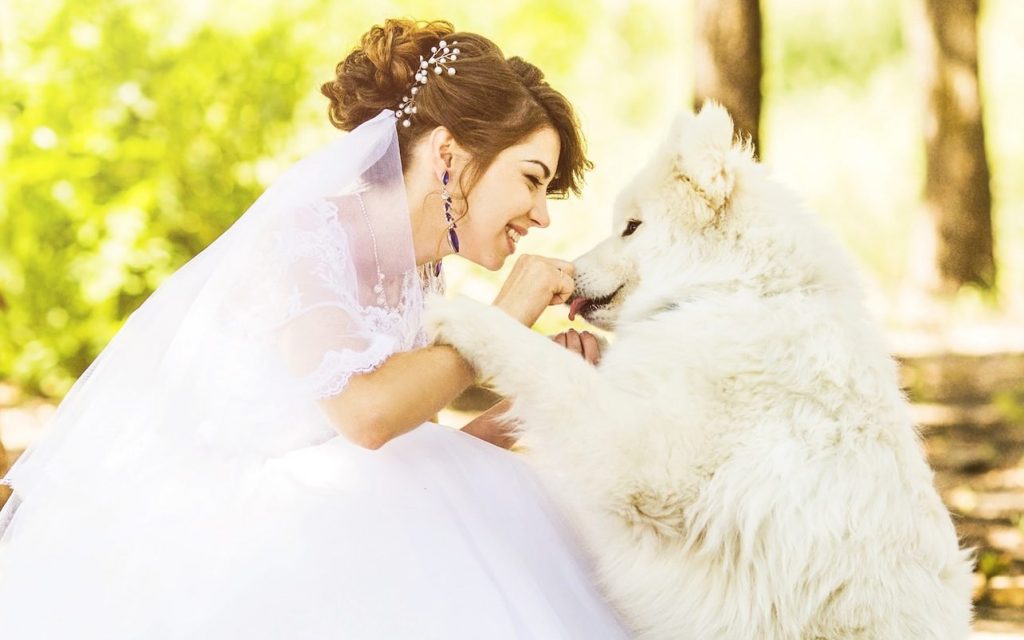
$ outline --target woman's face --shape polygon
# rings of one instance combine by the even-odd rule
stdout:
[[[546,194],[546,188],[553,177],[560,151],[560,139],[553,128],[546,127],[538,130],[517,144],[502,151],[471,189],[468,198],[468,214],[457,221],[456,232],[459,238],[461,256],[490,270],[498,270],[515,250],[515,242],[533,227],[547,227],[549,223]],[[456,200],[455,207],[460,213],[463,209]]]

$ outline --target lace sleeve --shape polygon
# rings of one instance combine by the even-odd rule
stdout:
[[[293,163],[213,242],[167,278],[128,318],[60,405],[46,429],[5,476],[21,500],[44,487],[110,486],[156,476],[162,464],[192,463],[222,454],[233,461],[279,455],[335,436],[315,400],[341,392],[355,374],[378,368],[391,353],[412,349],[422,343],[422,301],[394,110],[382,109],[378,115]],[[224,488],[220,482],[203,486],[214,492]]]
[[[287,368],[311,393],[314,398],[325,398],[341,392],[352,375],[374,370],[390,355],[401,348],[401,336],[395,329],[394,314],[385,309],[366,302],[366,298],[374,299],[370,292],[362,292],[350,239],[340,222],[338,205],[331,201],[322,199],[291,216],[287,232],[278,234],[274,250],[284,266],[277,285],[287,301],[284,316],[277,328],[278,343]]]

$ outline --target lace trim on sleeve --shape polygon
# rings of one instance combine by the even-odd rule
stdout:
[[[347,384],[352,375],[371,372],[380,366],[395,351],[396,341],[392,336],[376,335],[372,343],[364,350],[359,352],[348,350],[326,352],[319,366],[308,377],[314,391],[314,398],[323,399],[340,393]]]

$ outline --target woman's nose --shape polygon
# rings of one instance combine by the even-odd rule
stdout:
[[[550,219],[548,214],[547,203],[546,199],[544,199],[532,210],[530,218],[534,225],[543,228],[549,227]]]

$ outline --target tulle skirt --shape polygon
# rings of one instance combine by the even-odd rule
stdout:
[[[193,465],[179,478],[166,469],[124,478],[105,487],[40,487],[20,503],[0,543],[0,636],[11,639],[286,638],[290,639],[627,638],[627,631],[599,592],[575,531],[520,457],[454,429],[428,422],[376,450],[361,449],[341,436],[273,458]]]

